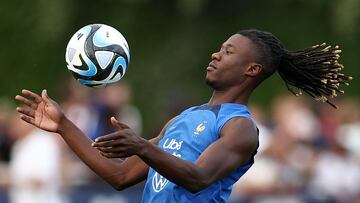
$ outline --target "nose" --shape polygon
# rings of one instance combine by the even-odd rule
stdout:
[[[222,58],[221,57],[219,52],[216,52],[211,55],[211,59],[214,60],[218,61]]]

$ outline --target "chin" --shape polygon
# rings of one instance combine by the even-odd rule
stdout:
[[[214,80],[212,80],[208,78],[207,77],[205,81],[207,85],[214,89],[216,89],[217,85],[216,86],[216,81]]]

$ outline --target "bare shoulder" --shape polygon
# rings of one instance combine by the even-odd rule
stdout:
[[[228,142],[229,145],[232,146],[237,149],[243,151],[253,151],[257,148],[258,144],[258,133],[257,128],[254,123],[250,119],[243,117],[234,117],[225,124],[221,131],[221,139],[224,139],[224,141]]]

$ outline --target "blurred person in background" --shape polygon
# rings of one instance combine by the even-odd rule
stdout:
[[[272,122],[270,118],[269,120],[269,117],[260,106],[254,105],[249,105],[249,108],[251,113],[256,121],[257,125],[257,127],[259,130],[259,143],[261,143],[261,145],[259,145],[258,152],[259,153],[261,154],[264,151],[271,145],[273,137],[272,136],[271,128]]]
[[[274,140],[273,144],[269,149],[268,153],[280,161],[284,166],[282,171],[280,171],[284,187],[283,194],[288,197],[293,198],[301,202],[303,198],[297,194],[303,194],[303,189],[307,184],[315,162],[316,160],[316,149],[318,141],[321,137],[320,127],[318,118],[311,108],[311,102],[303,99],[295,99],[292,97],[279,95],[273,105],[273,116],[275,125],[273,130]]]
[[[65,115],[81,129],[85,133],[90,136],[94,135],[96,130],[98,126],[98,120],[100,119],[98,113],[92,108],[92,104],[95,97],[89,88],[81,88],[81,86],[75,79],[68,77],[70,78],[66,78],[67,84],[66,89],[61,91],[64,99],[61,105],[63,107]]]
[[[67,89],[61,93],[64,95],[64,99],[61,105],[64,110],[64,114],[91,139],[94,140],[100,135],[105,135],[117,129],[107,121],[113,116],[114,116],[121,121],[128,124],[137,134],[141,135],[142,127],[142,120],[140,112],[135,106],[131,104],[131,98],[132,94],[130,85],[125,82],[127,81],[121,81],[111,86],[91,92],[89,88],[84,88],[75,80],[72,77],[67,79]],[[64,168],[67,179],[67,184],[74,185],[83,185],[95,183],[99,184],[104,183],[95,176],[93,172],[88,169],[77,157],[74,157],[72,152],[69,152],[67,147],[64,151],[64,159],[66,167]]]
[[[312,104],[311,102],[280,95],[275,101],[273,107],[273,128],[271,129],[272,141],[268,148],[257,156],[253,167],[234,187],[234,196],[231,202],[255,202],[259,203],[268,202],[277,203],[281,202],[338,203],[348,202],[357,203],[360,199],[360,166],[357,140],[359,136],[356,130],[359,122],[359,104],[353,100],[344,99],[339,101],[341,108],[335,111],[327,105]]]
[[[60,105],[64,108],[64,113],[67,117],[70,120],[74,123],[87,135],[91,138],[95,133],[98,126],[99,115],[96,110],[92,108],[92,104],[95,97],[89,88],[82,88],[80,84],[75,80],[71,77],[68,77],[63,80],[66,81],[66,88],[62,88],[64,87],[63,82],[59,88],[59,92],[63,99]],[[68,187],[74,187],[86,185],[98,181],[95,177],[93,172],[86,167],[73,153],[66,147],[62,145],[62,157],[64,177],[64,183]]]
[[[12,107],[10,101],[4,98],[0,98],[0,202],[5,202],[7,198],[6,192],[8,191],[9,183],[8,165],[10,160],[10,156],[11,148],[13,144],[13,141],[9,135],[9,124],[8,126],[9,121],[8,120],[11,113],[11,109]]]
[[[336,203],[349,202],[354,202],[351,200],[359,199],[360,195],[360,163],[353,158],[345,148],[341,146],[338,142],[335,141],[329,144],[327,150],[321,149],[316,156],[316,160],[313,164],[313,170],[307,186],[307,196],[305,200],[309,202],[325,203],[332,202]]]
[[[303,187],[307,184],[308,176],[315,158],[315,153],[311,143],[319,136],[317,119],[307,102],[301,99],[283,95],[279,95],[274,101],[272,109],[273,113],[272,127],[270,130],[271,140],[266,149],[256,157],[256,161],[252,170],[243,177],[242,181],[238,181],[235,188],[239,194],[234,198],[233,202],[274,202],[278,203],[282,202],[291,203],[289,202],[299,203],[303,202],[302,197],[302,193]]]
[[[10,197],[10,203],[58,203],[62,202],[62,196],[60,191],[61,185],[61,168],[60,147],[57,138],[52,134],[34,127],[23,122],[16,115],[12,115],[9,119],[9,133],[15,141],[11,153],[11,158],[9,167]]]
[[[253,90],[263,81],[277,71],[285,82],[291,92],[299,95],[302,89],[316,99],[335,106],[328,98],[334,97],[340,83],[344,83],[352,78],[339,73],[343,66],[337,62],[339,52],[338,47],[333,48],[323,45],[317,45],[310,48],[294,52],[284,49],[279,40],[270,33],[256,30],[245,30],[232,35],[221,47],[220,51],[213,54],[211,58],[211,62],[207,68],[206,82],[214,91],[212,96],[208,103],[200,106],[196,106],[186,110],[177,117],[168,122],[158,136],[150,141],[143,139],[137,135],[125,125],[112,118],[111,123],[119,129],[114,133],[100,137],[93,143],[70,121],[66,117],[57,103],[48,97],[45,89],[40,96],[28,90],[21,91],[24,96],[17,95],[16,99],[29,107],[28,109],[18,107],[17,111],[22,113],[21,118],[25,121],[45,130],[58,133],[86,164],[117,189],[123,189],[147,178],[143,198],[144,202],[176,201],[201,202],[209,202],[213,201],[224,202],[228,201],[233,184],[252,166],[258,145],[258,135],[256,125],[246,105]],[[107,158],[127,158],[121,162],[116,162]]]
[[[129,84],[125,81],[122,80],[111,86],[101,89],[94,94],[92,101],[92,108],[97,114],[99,118],[97,121],[97,128],[93,133],[91,137],[94,141],[98,136],[108,134],[116,130],[116,128],[107,121],[113,116],[122,123],[126,123],[137,135],[142,136],[142,118],[139,110],[135,106],[131,104],[132,94],[131,88]]]
[[[314,112],[318,118],[319,120],[320,139],[318,143],[319,147],[326,147],[328,143],[333,142],[336,138],[336,134],[338,127],[339,127],[341,118],[339,116],[340,112],[343,112],[345,108],[346,110],[348,106],[344,105],[340,100],[340,104],[342,108],[338,109],[335,109],[330,107],[326,105],[321,105],[317,104],[313,106]]]
[[[337,142],[349,152],[349,155],[353,157],[358,160],[360,165],[360,107],[360,102],[355,100],[343,99],[340,104],[345,107],[340,109],[334,116],[338,118],[339,122],[338,127],[335,131],[336,136],[335,138]]]
[[[134,129],[141,135],[142,126],[141,115],[139,111],[135,106],[131,104],[131,100],[132,94],[130,85],[123,80],[109,87],[101,89],[96,89],[93,91],[89,88],[81,86],[78,82],[71,77],[66,78],[67,84],[66,89],[59,89],[60,94],[63,95],[64,100],[61,103],[65,115],[83,131],[90,139],[94,140],[97,136],[106,134],[117,129],[106,121],[112,116],[116,116],[121,121],[126,123]],[[99,198],[103,200],[107,198],[112,198],[106,193],[112,190],[82,162],[66,147],[62,147],[62,156],[64,176],[64,188],[69,190],[65,192],[75,201],[91,201]],[[91,191],[96,188],[96,193]],[[120,197],[119,193],[116,198]],[[99,197],[104,196],[103,199]]]
[[[61,104],[64,110],[65,115],[81,129],[87,136],[93,140],[95,140],[97,136],[107,134],[115,130],[115,129],[112,125],[105,121],[109,120],[111,116],[115,116],[120,121],[128,124],[137,134],[141,135],[142,131],[142,119],[140,111],[135,106],[131,104],[132,91],[130,85],[125,81],[121,81],[111,86],[91,92],[89,88],[83,88],[77,81],[72,78],[68,78],[68,83],[66,91],[63,94],[65,99]]]
[[[11,110],[12,106],[10,102],[4,98],[0,98],[0,163],[4,162],[5,163],[9,162],[10,158],[10,149],[12,144],[12,140],[8,135],[9,126],[8,128],[8,120]]]
[[[360,158],[359,154],[360,116],[360,106],[358,102],[347,99],[343,99],[339,102],[342,107],[338,111],[324,110],[326,107],[319,108],[320,110],[319,118],[329,122],[323,122],[328,129],[322,127],[325,141],[325,146],[317,146],[316,162],[313,165],[312,176],[310,181],[309,179],[307,194],[308,201],[321,203],[334,202],[360,202]],[[329,131],[330,128],[332,132]]]

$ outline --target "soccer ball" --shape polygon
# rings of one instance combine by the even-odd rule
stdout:
[[[115,29],[107,25],[101,24],[92,24],[84,27],[77,31],[72,37],[67,45],[65,57],[68,69],[81,84],[91,87],[105,87],[119,81],[124,75],[130,60],[130,54],[127,41],[121,33]]]

